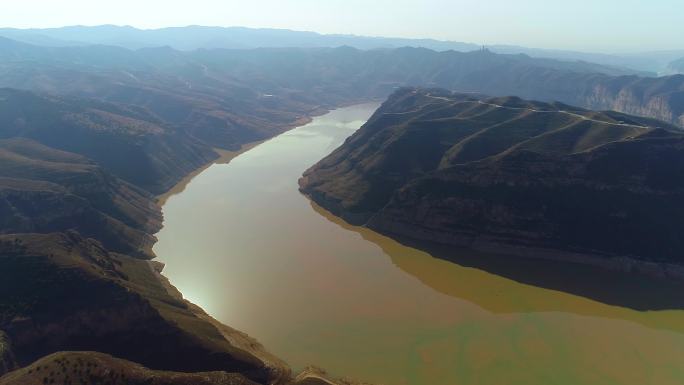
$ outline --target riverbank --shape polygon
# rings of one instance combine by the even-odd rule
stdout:
[[[277,134],[272,137],[257,141],[242,144],[240,148],[232,151],[215,147],[212,149],[216,154],[216,158],[204,164],[180,179],[175,185],[165,192],[156,196],[157,203],[160,207],[164,205],[169,198],[184,191],[187,186],[196,176],[200,174],[213,164],[227,164],[236,157],[263,143],[279,135],[295,128],[309,124],[315,118],[326,114],[333,110],[362,104],[375,102],[380,103],[381,99],[359,99],[340,103],[332,109],[320,107],[313,110],[306,116],[302,117],[293,123],[287,126]]]
[[[289,366],[284,362],[270,353],[256,340],[246,334],[221,323],[212,317],[200,307],[184,298],[182,294],[176,287],[172,285],[169,279],[162,274],[164,265],[158,262],[150,261],[150,269],[158,281],[162,284],[169,296],[178,300],[185,304],[192,314],[201,320],[206,322],[216,328],[222,337],[234,348],[230,353],[242,360],[248,362],[252,362],[258,365],[262,365],[270,374],[272,384],[277,385],[291,384],[292,372]]]
[[[243,144],[239,150],[233,151],[217,148],[213,148],[213,151],[217,154],[217,158],[203,165],[181,179],[179,182],[166,192],[157,196],[156,201],[160,207],[164,205],[170,197],[182,193],[190,182],[198,175],[200,174],[213,164],[228,164],[231,160],[258,145],[268,140],[268,139],[264,140]]]

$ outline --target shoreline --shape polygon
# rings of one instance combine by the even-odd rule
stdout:
[[[192,171],[184,176],[165,192],[155,196],[155,201],[161,210],[170,198],[183,192],[194,178],[210,167],[215,164],[229,164],[233,159],[259,145],[266,142],[275,137],[295,128],[311,123],[313,117],[322,115],[330,111],[324,112],[317,116],[319,110],[314,110],[310,116],[306,116],[301,118],[289,125],[285,126],[285,129],[272,137],[241,144],[239,149],[235,150],[229,150],[213,147],[212,150],[216,153],[217,157]]]
[[[192,180],[212,165],[215,164],[229,164],[233,159],[257,146],[293,129],[304,126],[311,123],[314,118],[325,115],[335,110],[361,104],[377,102],[381,102],[385,99],[379,98],[373,99],[362,99],[341,103],[335,106],[324,107],[320,106],[312,110],[306,115],[301,117],[297,120],[290,124],[285,126],[283,130],[271,137],[251,142],[243,143],[238,150],[228,150],[215,147],[211,149],[217,154],[217,158],[208,162],[182,177],[178,182],[165,192],[155,196],[155,201],[160,208],[173,196],[182,193]]]
[[[170,198],[183,192],[192,181],[196,177],[213,165],[218,164],[228,164],[236,157],[271,139],[265,139],[259,141],[249,142],[242,145],[240,149],[234,151],[217,148],[211,148],[217,154],[217,158],[201,166],[185,176],[176,183],[175,185],[165,192],[155,197],[156,204],[162,207],[165,205]]]
[[[197,318],[206,321],[218,330],[227,343],[231,345],[237,351],[261,362],[263,366],[273,374],[274,380],[273,385],[283,385],[292,383],[293,374],[289,364],[269,352],[259,341],[245,333],[229,326],[214,318],[202,308],[186,299],[181,291],[177,289],[163,273],[165,265],[153,251],[153,247],[158,242],[155,232],[153,241],[144,249],[149,250],[153,258],[147,262],[157,281],[161,283],[168,294],[187,304]],[[288,131],[312,123],[313,117],[323,115],[331,111],[315,110],[314,115],[301,118],[273,137],[242,144],[240,148],[234,151],[217,148],[211,148],[217,154],[217,158],[199,167],[182,178],[172,187],[165,192],[156,196],[155,201],[162,216],[160,231],[164,224],[163,213],[163,207],[170,198],[183,192],[192,181],[203,172],[215,164],[227,164],[240,155]]]
[[[186,304],[193,315],[199,319],[204,321],[213,326],[227,343],[235,349],[232,353],[240,356],[247,361],[258,362],[270,373],[273,380],[273,385],[281,385],[288,384],[293,375],[292,371],[289,365],[283,360],[269,352],[259,341],[245,333],[222,323],[207,313],[204,309],[185,298],[178,288],[171,283],[169,278],[163,275],[164,263],[154,260],[147,262],[152,273],[161,284],[170,296]]]

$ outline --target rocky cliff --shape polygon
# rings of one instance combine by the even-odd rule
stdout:
[[[579,84],[574,97],[560,100],[594,109],[619,111],[629,114],[652,117],[670,123],[684,127],[684,75],[674,75],[669,77],[653,78],[641,78],[628,76],[609,79],[605,78],[594,84]]]

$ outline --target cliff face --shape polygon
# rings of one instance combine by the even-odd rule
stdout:
[[[562,105],[525,101],[517,98],[471,99],[443,92],[407,89],[396,92],[361,129],[330,155],[306,172],[300,182],[301,189],[318,203],[350,221],[397,237],[489,251],[505,251],[525,255],[591,255],[599,259],[619,256],[666,264],[681,265],[684,246],[676,231],[683,226],[684,135],[675,127],[663,123],[612,112],[600,113]],[[681,276],[682,268],[671,266],[658,271],[661,276]],[[548,250],[536,254],[530,250]]]
[[[589,88],[588,92],[578,92],[574,100],[568,101],[594,109],[620,111],[629,114],[651,117],[684,127],[684,76],[680,75],[670,76],[671,77],[655,78],[621,77],[613,79],[604,79],[599,83]]]

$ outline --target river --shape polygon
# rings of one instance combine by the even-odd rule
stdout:
[[[193,179],[181,193],[170,197],[163,206],[165,222],[154,251],[166,265],[164,273],[186,297],[222,322],[251,335],[297,370],[311,364],[325,368],[331,374],[386,385],[522,384],[529,385],[684,384],[684,312],[674,310],[642,312],[604,304],[578,296],[523,284],[482,271],[441,260],[363,228],[347,225],[310,202],[298,192],[297,181],[303,171],[336,148],[368,118],[378,105],[368,104],[339,109],[250,149],[227,164],[213,164]]]

